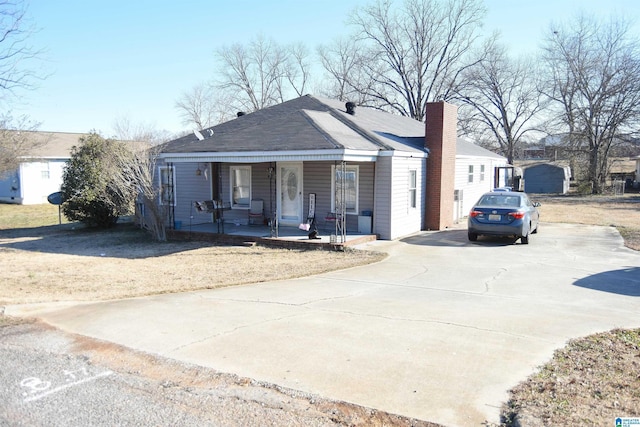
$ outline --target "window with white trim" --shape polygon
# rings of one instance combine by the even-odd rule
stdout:
[[[417,170],[409,170],[408,193],[409,191],[409,208],[417,208]]]
[[[251,193],[251,166],[230,166],[230,193],[231,207],[238,209],[250,209]]]
[[[474,167],[473,165],[469,165],[468,168],[468,183],[473,183],[474,181]]]
[[[480,182],[484,182],[485,180],[485,166],[484,164],[480,166]]]
[[[345,213],[350,214],[358,214],[359,172],[359,167],[356,165],[347,165],[344,169],[344,180],[342,167],[333,165],[332,168],[332,193],[333,195],[331,208],[332,212],[336,212],[336,210],[339,206],[342,194],[344,189]],[[344,187],[341,186],[344,181]]]
[[[45,162],[41,163],[42,167],[41,172],[41,179],[45,180],[49,180],[50,178],[50,166],[49,162]]]
[[[170,166],[160,166],[159,169],[159,177],[160,199],[159,201],[161,205],[176,205],[175,182],[175,169]]]

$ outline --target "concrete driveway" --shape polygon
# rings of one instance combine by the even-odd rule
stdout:
[[[523,380],[569,339],[619,327],[640,327],[640,254],[624,248],[621,237],[612,228],[543,223],[538,234],[532,236],[529,245],[480,238],[478,242],[469,243],[464,229],[425,233],[398,241],[366,243],[362,248],[388,251],[389,258],[377,264],[305,278],[215,290],[70,306],[58,305],[7,307],[7,315],[35,315],[62,329],[234,374],[445,425],[480,426],[485,420],[498,423],[500,406],[508,398],[507,390]],[[211,276],[215,276],[215,260],[211,260]]]

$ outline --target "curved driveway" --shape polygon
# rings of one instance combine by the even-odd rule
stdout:
[[[482,239],[472,244],[466,240],[466,230],[458,229],[441,232],[427,232],[398,241],[379,241],[361,247],[389,252],[389,257],[381,263],[304,278],[213,290],[71,306],[8,306],[7,314],[35,315],[62,329],[235,374],[415,418],[450,425],[481,425],[483,421],[498,422],[501,403],[507,399],[507,391],[532,373],[569,339],[619,327],[640,327],[640,254],[624,248],[620,236],[613,228],[543,223],[538,234],[532,236],[529,245]]]

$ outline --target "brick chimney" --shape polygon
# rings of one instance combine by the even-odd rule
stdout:
[[[443,102],[434,102],[426,104],[426,116],[425,147],[429,149],[429,155],[427,161],[426,193],[425,222],[423,227],[427,230],[441,230],[452,226],[454,211],[455,166],[457,131],[457,106]]]

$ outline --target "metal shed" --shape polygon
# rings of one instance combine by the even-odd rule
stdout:
[[[571,174],[570,167],[566,165],[562,165],[547,163],[543,163],[530,166],[524,169],[525,192],[530,193],[545,193],[566,194],[569,190]]]

